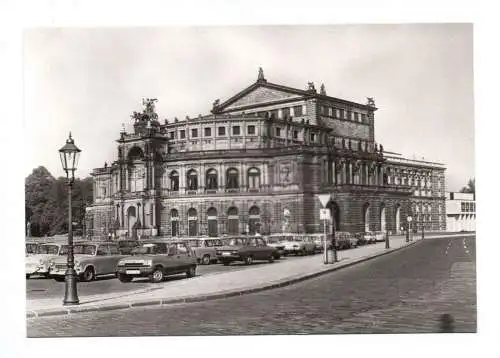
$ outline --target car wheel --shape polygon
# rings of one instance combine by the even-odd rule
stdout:
[[[121,273],[119,273],[118,276],[119,281],[123,283],[127,283],[132,281],[133,277],[129,275]]]
[[[161,267],[156,267],[151,276],[151,282],[158,283],[162,281],[163,281],[164,277],[163,268]]]
[[[275,259],[274,256],[274,254],[271,254],[268,259],[268,261],[269,263],[273,263]]]
[[[210,256],[208,255],[204,255],[202,259],[202,264],[205,265],[209,265],[211,262]]]
[[[187,270],[186,275],[189,278],[191,278],[196,276],[196,268],[197,267],[193,266],[191,267]]]
[[[55,281],[60,282],[64,282],[65,280],[65,276],[55,276],[54,279]]]
[[[80,280],[84,282],[89,282],[94,280],[95,278],[95,272],[93,268],[91,267],[87,267],[84,272],[80,275]]]
[[[247,265],[251,265],[253,262],[253,257],[250,255],[246,257],[245,260],[245,264]]]
[[[282,256],[278,253],[274,253],[274,255],[273,253],[274,259],[279,260],[281,257]]]
[[[222,261],[223,265],[225,266],[229,266],[230,262],[228,261]]]
[[[30,278],[30,274],[26,274],[26,279],[29,279]]]

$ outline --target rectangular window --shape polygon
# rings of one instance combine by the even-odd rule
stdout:
[[[298,139],[298,132],[299,131],[295,130],[293,132],[293,139]]]
[[[278,111],[277,109],[275,110],[270,111],[270,118],[273,119],[278,119]]]
[[[184,139],[186,135],[185,130],[180,130],[180,138],[183,139]]]
[[[333,110],[334,109],[330,108],[329,109],[328,115],[331,116],[333,115]]]
[[[341,111],[339,109],[335,109],[335,116],[336,118],[340,118],[341,116]]]
[[[293,107],[294,111],[294,115],[295,117],[300,116],[302,116],[303,115],[302,106],[298,105],[300,106],[295,106]]]
[[[281,128],[276,128],[276,136],[279,137],[281,136]]]
[[[233,126],[232,129],[233,129],[233,133],[231,134],[236,135],[240,135],[240,126]]]
[[[199,129],[195,128],[193,129],[192,130],[191,137],[194,138],[198,137],[198,130]]]
[[[204,133],[205,131],[204,136],[207,137],[211,136],[211,128],[205,128],[204,131]]]
[[[311,142],[315,142],[317,137],[316,134],[317,133],[312,133],[310,134]]]
[[[247,128],[247,133],[250,135],[254,135],[255,133],[255,126],[253,125],[249,125]]]
[[[169,133],[170,135],[170,139],[174,139],[174,132],[173,131]]]
[[[361,114],[361,122],[366,123],[366,114]]]
[[[224,127],[218,127],[218,135],[221,136],[225,136],[226,134],[226,128]]]
[[[282,111],[282,118],[286,118],[290,117],[290,108],[283,108]]]

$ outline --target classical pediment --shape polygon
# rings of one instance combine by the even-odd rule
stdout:
[[[238,108],[256,104],[261,104],[271,102],[275,102],[283,100],[288,100],[294,98],[301,99],[303,95],[296,93],[291,92],[284,90],[273,88],[268,87],[263,85],[252,89],[251,90],[236,97],[221,106],[224,111]]]

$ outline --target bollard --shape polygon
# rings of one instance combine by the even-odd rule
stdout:
[[[388,232],[386,232],[385,243],[385,248],[388,249],[390,248],[389,241],[389,236]]]

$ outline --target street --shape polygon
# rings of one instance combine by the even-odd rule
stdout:
[[[456,237],[425,240],[411,247],[313,279],[291,286],[238,297],[199,303],[174,305],[163,308],[136,308],[127,310],[71,316],[31,319],[27,321],[27,337],[189,335],[298,334],[373,333],[414,333],[439,332],[444,330],[440,318],[444,313],[452,316],[447,329],[456,332],[476,332],[476,299],[475,238]]]

